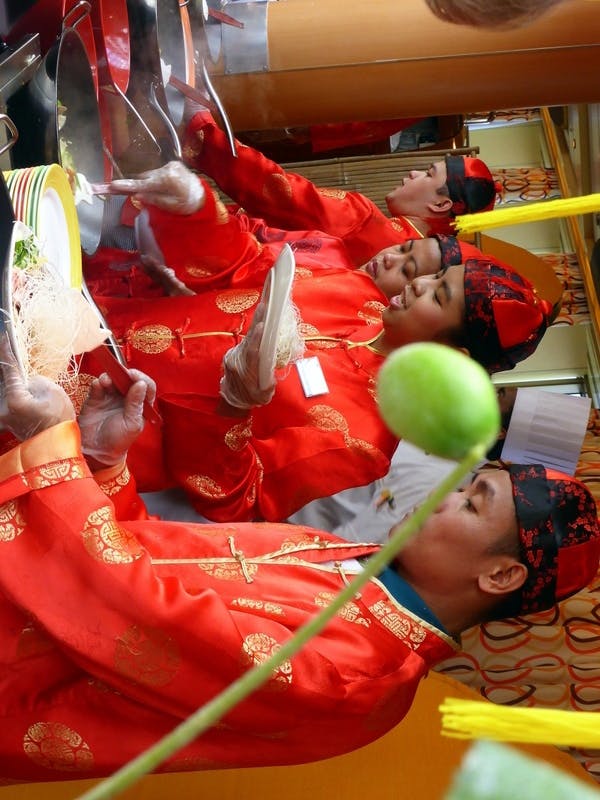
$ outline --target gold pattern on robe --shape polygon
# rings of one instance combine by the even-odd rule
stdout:
[[[310,408],[308,413],[310,424],[325,431],[338,431],[345,435],[349,427],[348,422],[340,412],[333,408],[324,404],[318,404]]]
[[[321,334],[317,327],[309,323],[304,322],[300,322],[298,328],[300,336],[304,339],[311,337],[317,337]],[[331,349],[337,347],[339,343],[335,341],[327,340],[319,340],[318,338],[310,341],[311,348],[318,349]]]
[[[342,200],[346,197],[347,193],[345,190],[338,189],[334,188],[318,188],[318,193],[324,197],[327,197]]]
[[[364,440],[349,436],[345,437],[347,446],[353,450],[361,452],[367,456],[376,458],[383,455],[383,454],[378,448],[374,447],[371,443]]]
[[[251,578],[255,576],[258,570],[258,565],[249,562],[245,562],[245,567],[246,573],[245,575],[241,565],[238,561],[230,561],[221,563],[199,563],[198,567],[213,578],[218,580],[247,582],[246,575]]]
[[[250,289],[248,290],[230,290],[220,293],[215,299],[215,303],[218,309],[226,313],[233,314],[242,312],[247,310],[256,304],[260,296],[259,290]]]
[[[261,633],[254,633],[246,636],[242,646],[242,656],[245,664],[251,667],[258,666],[266,661],[280,649],[280,645],[274,638],[267,634]],[[292,683],[292,666],[291,661],[286,659],[283,663],[278,666],[273,672],[271,677],[268,683],[284,686]]]
[[[280,550],[287,550],[296,549],[300,547],[315,545],[321,548],[325,548],[328,544],[321,540],[319,536],[316,536],[305,531],[287,537],[280,546]]]
[[[21,513],[18,500],[12,500],[0,505],[0,542],[8,542],[13,540],[25,531],[25,519]]]
[[[367,391],[373,400],[377,402],[377,387],[375,379],[373,377],[369,377],[367,388]]]
[[[264,197],[272,202],[281,202],[287,205],[289,200],[292,196],[292,188],[287,176],[280,173],[271,173],[266,179],[264,183],[262,192]]]
[[[361,614],[359,605],[352,601],[347,601],[344,605],[337,613],[339,617],[348,622],[355,623],[369,628],[371,621]],[[335,593],[327,592],[320,592],[314,599],[315,605],[321,608],[328,607],[336,597]]]
[[[109,564],[121,564],[130,563],[140,557],[143,551],[138,541],[131,533],[119,526],[112,516],[112,509],[108,506],[104,506],[90,513],[85,523],[82,533],[83,543],[88,553],[97,560]]]
[[[135,349],[146,354],[159,354],[167,350],[175,338],[170,328],[164,325],[158,324],[143,326],[132,331],[128,335],[128,343]]]
[[[142,685],[157,687],[166,685],[173,679],[180,667],[181,657],[176,642],[159,629],[147,628],[136,625],[132,625],[116,639],[114,662],[115,669],[121,674]]]
[[[381,323],[382,313],[386,307],[382,302],[374,300],[366,302],[361,310],[358,311],[358,317],[366,321],[369,325]]]
[[[227,447],[233,451],[237,451],[241,450],[252,436],[251,423],[248,419],[232,427],[225,435],[224,440]]]
[[[127,465],[125,465],[121,473],[113,478],[99,483],[99,487],[106,496],[113,496],[129,483],[131,476]]]
[[[62,723],[54,722],[39,722],[30,726],[23,739],[23,749],[28,758],[36,764],[44,768],[67,772],[87,772],[94,766],[94,757],[88,745],[78,733]]]
[[[294,274],[294,281],[300,279],[304,279],[309,278],[313,276],[313,271],[305,266],[296,264],[296,268]]]
[[[380,600],[369,608],[373,614],[381,623],[385,627],[393,634],[407,644],[412,647],[413,650],[417,650],[426,637],[426,631],[420,624],[400,612],[389,602],[385,600]]]
[[[396,218],[392,218],[390,219],[391,227],[395,230],[404,233],[405,231],[404,226],[398,222]]]
[[[214,274],[210,269],[203,267],[195,265],[187,265],[183,268],[186,274],[193,278],[203,278],[208,277]]]
[[[34,489],[38,489],[53,485],[57,483],[86,477],[88,473],[79,459],[65,459],[41,466],[31,473],[29,477],[29,483]]]
[[[314,406],[308,411],[309,423],[315,427],[325,431],[336,431],[340,432],[347,447],[371,457],[377,458],[381,454],[380,450],[367,441],[353,437],[349,433],[349,426],[347,421],[341,413],[335,409],[323,404],[319,404]]]
[[[263,611],[267,614],[274,616],[284,616],[284,609],[279,605],[272,602],[259,600],[252,598],[240,597],[231,601],[231,606],[235,608],[250,609],[259,611]]]
[[[207,475],[191,474],[185,480],[186,484],[199,494],[210,499],[223,499],[226,495],[224,489],[215,481]]]
[[[87,397],[88,393],[95,376],[85,373],[79,372],[74,380],[69,382],[68,390],[68,394],[74,407],[76,415],[79,415],[83,403]]]

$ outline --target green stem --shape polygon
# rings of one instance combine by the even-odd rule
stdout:
[[[407,541],[422,525],[444,498],[485,455],[485,448],[480,445],[473,448],[448,476],[444,479],[406,522],[395,528],[387,543],[365,563],[364,568],[334,599],[327,607],[303,626],[266,661],[248,671],[214,698],[191,715],[162,739],[109,777],[80,796],[78,800],[106,800],[123,791],[217,722],[236,705],[267,681],[281,664],[298,652],[307,641],[321,631],[346,603],[353,598],[368,581],[383,570]]]

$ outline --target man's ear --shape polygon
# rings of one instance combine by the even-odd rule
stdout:
[[[436,201],[427,202],[427,209],[435,216],[448,215],[452,207],[452,201],[450,197],[443,195],[437,195]]]
[[[488,594],[497,595],[510,594],[518,589],[525,583],[528,574],[527,567],[523,564],[510,556],[504,556],[494,561],[493,565],[487,572],[483,573],[478,576],[478,586],[481,591]]]

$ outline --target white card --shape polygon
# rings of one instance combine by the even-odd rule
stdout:
[[[306,398],[328,393],[329,391],[320,363],[318,357],[317,356],[306,358],[300,360],[295,363],[297,369],[304,393]]]

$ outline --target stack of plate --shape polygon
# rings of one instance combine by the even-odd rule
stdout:
[[[65,172],[58,164],[52,164],[13,170],[3,174],[14,209],[15,218],[25,224],[33,231],[40,243],[43,254],[47,260],[63,278],[66,284],[75,287],[80,287],[82,282],[82,259],[78,220],[73,194]]]

